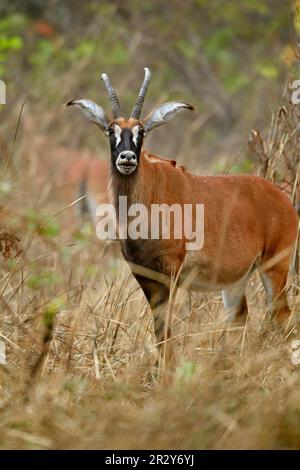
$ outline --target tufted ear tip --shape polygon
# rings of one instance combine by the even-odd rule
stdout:
[[[194,106],[187,103],[185,103],[187,109],[192,110],[190,111],[195,111],[195,107]]]
[[[74,105],[75,108],[79,108],[84,117],[96,124],[104,133],[109,125],[109,121],[102,107],[98,105],[92,101],[87,99],[75,99],[77,100],[72,100],[65,103],[65,106],[69,106]]]
[[[74,100],[71,100],[63,104],[63,108],[64,107],[70,106],[74,104]]]
[[[189,110],[193,111],[194,107],[188,103],[182,102],[173,101],[165,103],[152,111],[143,121],[144,128],[147,134],[153,129],[162,125],[171,120],[179,111],[184,110]]]

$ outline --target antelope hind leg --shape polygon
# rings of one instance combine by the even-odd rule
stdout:
[[[245,324],[248,314],[248,309],[246,297],[245,293],[248,280],[248,276],[247,279],[241,283],[222,291],[222,296],[224,304],[225,312],[225,321],[228,327],[231,325],[236,326],[242,326]],[[223,348],[236,349],[239,344],[240,344],[243,332],[243,328],[242,330],[230,331],[226,330],[224,339],[222,344]]]
[[[272,318],[276,318],[276,321],[280,324],[284,322],[290,315],[291,311],[288,305],[287,297],[286,292],[286,286],[288,274],[288,265],[285,263],[281,263],[274,266],[269,270],[261,273],[262,279],[266,293],[267,306],[271,314]]]

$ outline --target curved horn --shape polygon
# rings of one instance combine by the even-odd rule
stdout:
[[[131,114],[131,118],[135,119],[139,119],[141,114],[142,108],[149,84],[151,77],[151,73],[149,69],[150,68],[144,68],[145,72],[145,75],[143,83],[141,88],[135,105],[133,109]]]
[[[107,91],[109,95],[113,115],[114,119],[121,117],[121,111],[120,106],[117,95],[114,89],[111,81],[107,74],[103,73],[101,77],[104,82]]]

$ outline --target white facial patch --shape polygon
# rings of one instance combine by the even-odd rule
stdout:
[[[132,128],[133,140],[134,145],[137,147],[138,136],[139,132],[140,129],[138,125]]]
[[[133,173],[136,170],[137,166],[137,159],[135,153],[131,151],[124,151],[119,154],[119,155],[116,161],[116,166],[119,172],[123,175],[129,175]]]
[[[121,127],[115,124],[114,125],[114,130],[116,141],[116,146],[118,146],[121,141],[121,134],[122,130]]]

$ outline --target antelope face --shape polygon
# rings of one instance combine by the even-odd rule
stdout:
[[[132,120],[126,121],[122,119],[111,124],[108,131],[109,135],[111,151],[112,163],[113,167],[121,174],[125,176],[129,176],[135,172],[138,166],[144,135],[144,130],[141,124],[137,121],[132,122]]]
[[[168,102],[156,108],[141,121],[140,118],[145,97],[151,77],[150,69],[145,68],[145,76],[135,105],[134,106],[129,119],[125,119],[122,115],[118,98],[110,79],[107,74],[102,74],[102,80],[103,80],[109,96],[112,110],[113,120],[109,119],[102,107],[91,101],[86,99],[81,99],[69,101],[67,105],[73,105],[79,108],[85,117],[97,125],[110,141],[112,165],[113,169],[123,176],[128,176],[133,174],[137,170],[144,137],[153,129],[164,124],[174,117],[178,112],[184,109],[193,110],[192,106],[186,103],[174,101]]]

